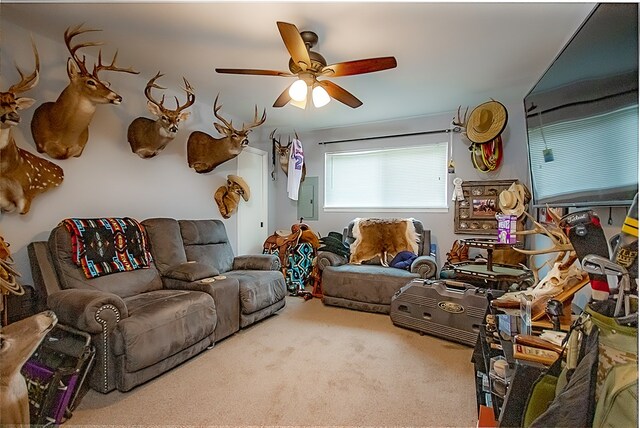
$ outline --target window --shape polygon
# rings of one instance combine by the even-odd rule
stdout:
[[[447,208],[447,142],[400,148],[328,153],[325,154],[325,194],[324,208],[329,210],[351,208],[367,210],[411,209],[416,210],[435,208]]]

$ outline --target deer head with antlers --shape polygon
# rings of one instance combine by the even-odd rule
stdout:
[[[214,138],[204,132],[198,131],[192,132],[188,138],[187,145],[188,165],[199,173],[206,173],[211,171],[219,165],[238,156],[249,143],[247,135],[254,128],[259,126],[265,122],[266,118],[266,109],[260,118],[258,115],[258,109],[256,104],[254,118],[252,123],[248,125],[243,125],[242,129],[238,130],[233,127],[232,122],[227,121],[221,116],[218,113],[222,106],[217,106],[218,96],[216,96],[213,108],[214,116],[223,123],[214,123],[216,130],[225,137],[221,138]]]
[[[281,169],[284,172],[285,176],[288,176],[288,170],[292,143],[291,139],[286,146],[280,145],[280,140],[275,138],[275,133],[276,129],[275,128],[269,136],[274,146],[274,155],[277,159]],[[306,174],[306,165],[303,163],[302,169],[301,182],[304,181]],[[296,133],[296,137],[298,140],[298,136]]]
[[[92,29],[83,29],[82,24],[73,28],[67,28],[64,34],[64,41],[71,55],[67,62],[67,72],[70,82],[55,102],[44,103],[35,110],[31,124],[31,131],[39,153],[43,152],[56,159],[66,159],[70,157],[79,157],[82,153],[87,142],[89,133],[88,127],[93,117],[97,104],[112,104],[117,105],[121,103],[122,97],[109,88],[109,84],[98,77],[98,73],[102,71],[114,71],[135,74],[140,73],[129,68],[121,68],[116,66],[117,50],[110,65],[102,65],[101,51],[99,51],[98,62],[91,73],[87,69],[85,56],[79,57],[77,51],[82,48],[101,45],[101,42],[88,42],[71,45],[72,39],[77,36],[88,32],[99,31]]]
[[[156,80],[163,75],[158,72],[146,85],[144,93],[148,100],[147,105],[150,112],[158,118],[155,121],[144,117],[138,117],[129,125],[127,135],[132,151],[142,158],[150,158],[155,156],[166,147],[167,144],[174,139],[178,131],[179,123],[186,120],[189,116],[191,112],[183,111],[195,103],[195,95],[193,89],[187,80],[183,77],[185,85],[184,91],[187,93],[187,101],[181,106],[176,96],[176,110],[167,109],[163,104],[165,98],[164,94],[159,102],[154,99],[151,94],[151,88],[166,89],[156,84]]]
[[[5,92],[0,92],[0,212],[12,212],[16,210],[22,214],[28,213],[33,198],[38,194],[60,185],[63,180],[63,172],[61,168],[51,162],[18,147],[12,134],[12,128],[20,123],[20,117],[17,111],[30,107],[35,101],[34,99],[17,96],[35,87],[39,79],[39,56],[33,40],[32,45],[35,58],[35,67],[34,72],[27,76],[18,68],[21,79],[19,83],[13,85]]]

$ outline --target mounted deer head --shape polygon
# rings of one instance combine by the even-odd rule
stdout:
[[[70,157],[79,157],[82,153],[87,142],[89,133],[88,127],[95,112],[96,104],[112,104],[117,105],[121,103],[122,97],[109,88],[109,83],[100,80],[98,73],[104,70],[136,74],[140,73],[129,68],[125,69],[115,66],[117,50],[110,65],[102,65],[101,50],[99,51],[98,60],[91,74],[87,69],[85,56],[79,57],[76,52],[81,48],[101,45],[101,42],[88,42],[71,45],[72,39],[80,34],[100,30],[83,29],[82,24],[73,28],[67,28],[64,34],[64,41],[71,55],[67,62],[67,72],[70,82],[55,102],[44,103],[38,107],[34,113],[31,125],[31,131],[39,153],[43,152],[56,159],[66,159]]]
[[[30,209],[32,200],[36,195],[60,184],[63,180],[63,172],[61,168],[51,162],[18,147],[12,134],[12,128],[20,123],[18,111],[30,107],[36,100],[17,95],[34,88],[39,79],[39,56],[34,43],[32,43],[35,60],[35,67],[34,72],[27,76],[18,68],[21,79],[19,83],[13,85],[5,92],[0,92],[0,212],[12,212],[16,210],[22,214],[26,214]]]
[[[282,146],[279,139],[277,139],[274,137],[276,129],[273,130],[269,137],[274,145],[274,155],[278,160],[281,170],[284,172],[285,176],[288,176],[288,168],[290,156],[290,151],[292,144],[291,139],[286,146]],[[303,162],[302,171],[301,182],[304,181],[306,174],[306,166]],[[298,138],[297,133],[295,138]]]
[[[176,96],[176,110],[171,110],[163,106],[165,97],[163,93],[160,103],[154,99],[151,94],[151,88],[166,89],[157,85],[154,81],[163,76],[159,71],[146,85],[144,93],[148,100],[147,105],[150,112],[158,118],[155,121],[144,117],[137,117],[129,126],[127,135],[132,151],[142,158],[150,158],[155,156],[166,147],[167,144],[174,139],[177,133],[180,122],[186,120],[189,116],[191,112],[183,111],[195,103],[195,95],[193,89],[187,80],[183,77],[185,85],[183,89],[187,94],[187,100],[185,104],[181,106]]]
[[[236,130],[233,125],[218,114],[222,106],[217,106],[218,96],[216,96],[213,108],[214,116],[222,122],[222,124],[214,123],[216,130],[225,137],[221,138],[214,138],[204,132],[198,131],[192,132],[188,138],[187,147],[188,161],[189,167],[193,168],[199,173],[206,173],[211,171],[219,165],[239,155],[249,142],[247,136],[252,129],[264,123],[266,119],[266,110],[264,110],[262,115],[259,119],[257,105],[255,109],[254,119],[252,123],[248,125],[243,125],[242,129]]]

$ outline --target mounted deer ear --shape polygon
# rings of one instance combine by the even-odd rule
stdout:
[[[35,103],[36,100],[31,98],[23,97],[19,97],[21,98],[16,99],[17,108],[23,110],[28,108]]]
[[[178,117],[180,121],[182,121],[187,120],[190,115],[191,112],[187,111],[183,112],[178,116]]]
[[[154,115],[160,117],[163,115],[162,111],[158,105],[151,101],[147,101],[147,107],[150,112]]]
[[[229,135],[229,128],[225,127],[225,126],[218,123],[214,123],[214,126],[217,131],[222,135]]]
[[[69,78],[72,79],[75,77],[79,76],[81,74],[80,70],[73,59],[72,58],[68,58],[67,65],[67,73]]]

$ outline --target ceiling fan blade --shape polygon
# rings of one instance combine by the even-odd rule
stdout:
[[[353,95],[341,87],[334,83],[325,79],[324,81],[318,81],[318,84],[322,86],[327,92],[331,97],[339,101],[352,108],[356,108],[362,105],[361,101]]]
[[[291,99],[290,95],[289,94],[289,89],[291,85],[290,85],[285,88],[285,89],[276,100],[273,105],[273,107],[279,108],[285,106]]]
[[[308,51],[297,27],[292,24],[278,21],[277,25],[282,38],[285,45],[294,62],[304,70],[311,67],[311,62]]]
[[[372,58],[345,62],[328,65],[322,69],[321,73],[325,74],[329,77],[336,77],[345,76],[368,73],[394,68],[398,65],[395,57],[391,56],[387,57]]]
[[[241,69],[219,68],[214,69],[217,73],[232,74],[255,75],[276,76],[289,77],[296,76],[290,73],[279,71],[271,70],[249,69]]]

